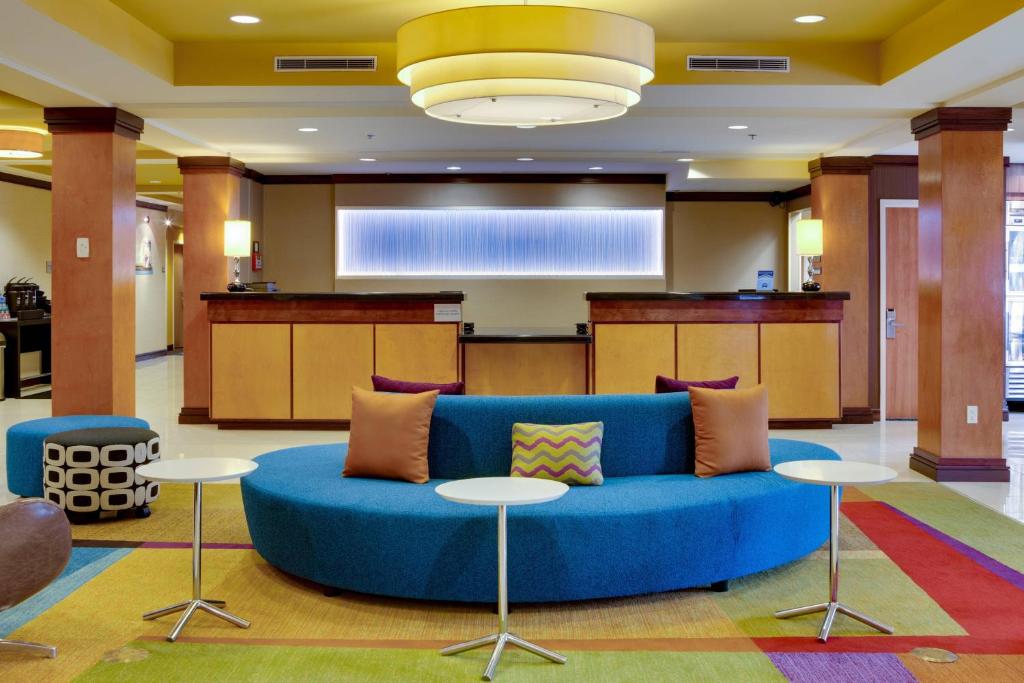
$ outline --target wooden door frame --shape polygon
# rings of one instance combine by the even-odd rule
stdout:
[[[886,210],[892,208],[918,208],[920,202],[916,199],[881,199],[879,203],[879,307],[877,313],[879,320],[879,393],[880,421],[884,423],[887,418],[887,387],[886,383],[887,345],[885,316],[886,312],[887,280],[886,276],[887,268],[887,221]]]

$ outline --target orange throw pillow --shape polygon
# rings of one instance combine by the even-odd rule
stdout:
[[[405,480],[414,483],[425,483],[429,481],[427,453],[431,417],[438,394],[437,390],[416,394],[377,393],[353,387],[351,423],[349,445],[343,476]]]
[[[771,467],[768,439],[768,402],[767,391],[763,384],[752,388],[727,391],[692,387],[689,390],[696,436],[696,457],[695,474],[699,477],[710,477],[723,474],[747,471],[768,471]]]

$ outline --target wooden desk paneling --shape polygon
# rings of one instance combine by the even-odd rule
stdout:
[[[464,372],[467,394],[490,395],[536,395],[587,394],[587,356],[589,344],[521,344],[511,343],[506,344],[466,344],[464,348]]]
[[[211,418],[215,420],[246,419],[291,419],[291,328],[290,324],[213,324],[211,351],[212,367]]]
[[[834,323],[770,323],[761,325],[761,382],[769,388],[769,417],[777,420],[798,419],[817,419],[838,420],[840,416],[839,357],[839,325]]]
[[[594,393],[604,394],[653,393],[656,375],[674,376],[676,364],[675,324],[594,324],[594,339],[595,369]]]
[[[293,418],[297,420],[351,420],[351,397],[353,385],[372,390],[370,377],[373,372],[373,324],[296,324],[292,326],[293,362],[292,380],[293,402]]]
[[[687,380],[709,380],[722,379],[736,375],[740,378],[739,387],[753,387],[759,382],[759,357],[758,324],[710,324],[688,323],[677,325],[677,378]]]
[[[450,323],[433,324],[376,324],[375,363],[376,373],[390,378],[412,381],[446,383],[458,381],[458,344],[457,340],[458,326]]]

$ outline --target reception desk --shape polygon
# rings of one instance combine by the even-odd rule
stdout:
[[[203,292],[211,328],[210,421],[224,428],[283,427],[346,428],[351,417],[351,387],[371,388],[371,374],[433,382],[451,382],[459,380],[458,323],[452,312],[460,307],[465,296],[460,292],[418,293],[314,293]]]
[[[591,335],[551,329],[509,329],[505,330],[486,330],[460,335],[459,340],[462,355],[463,373],[467,394],[497,395],[589,394],[589,371]]]
[[[770,419],[773,427],[828,427],[841,419],[840,392],[840,328],[847,292],[789,293],[736,293],[606,292],[587,294],[593,331],[592,387],[595,393],[653,393],[656,374],[687,380],[720,379],[738,374],[741,388],[762,383],[768,387]]]

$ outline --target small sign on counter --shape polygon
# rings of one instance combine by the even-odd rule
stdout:
[[[461,304],[434,304],[434,322],[461,322]]]
[[[756,291],[773,291],[774,287],[774,270],[758,270],[757,272]]]

